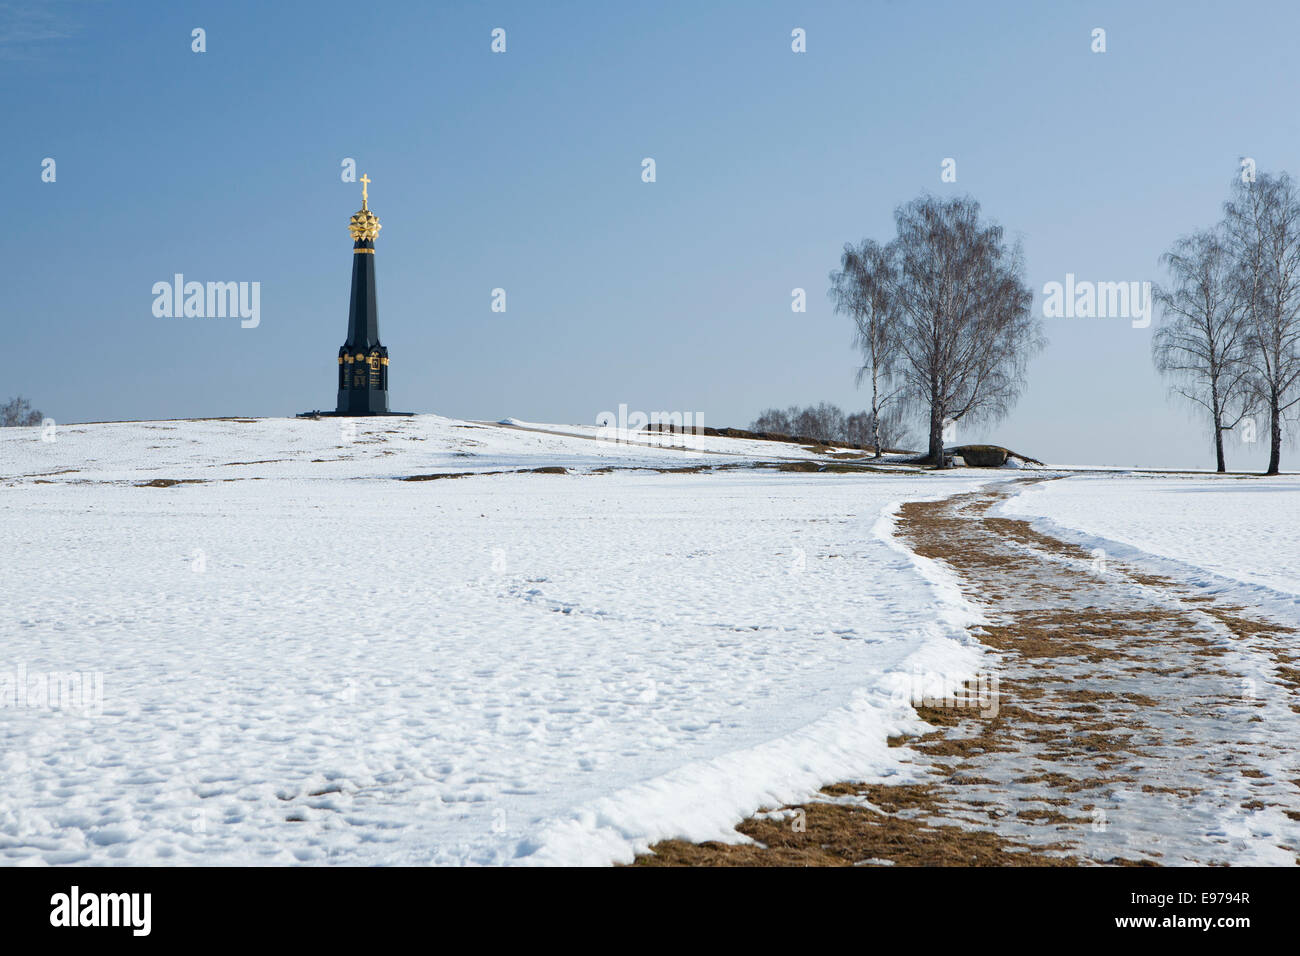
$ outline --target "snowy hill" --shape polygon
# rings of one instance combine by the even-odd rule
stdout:
[[[737,839],[732,825],[758,809],[807,798],[821,785],[847,779],[909,781],[921,772],[887,736],[925,730],[906,698],[916,683],[963,679],[981,669],[984,651],[964,630],[978,616],[940,566],[906,552],[889,534],[898,502],[954,494],[1018,476],[1016,471],[804,473],[799,463],[844,461],[795,444],[703,437],[691,448],[612,442],[581,426],[468,422],[421,416],[362,421],[274,419],[141,422],[61,426],[50,443],[35,429],[0,429],[0,844],[0,863],[355,864],[611,863],[662,838]],[[1297,480],[1253,481],[1112,474],[1032,485],[1011,507],[1050,528],[1221,593],[1235,589],[1298,622],[1295,535]]]
[[[601,440],[597,427],[470,422],[425,415],[407,418],[333,419],[228,419],[106,423],[59,426],[54,441],[40,441],[40,428],[0,429],[0,480],[22,477],[64,483],[160,480],[319,479],[391,477],[445,473],[527,470],[538,467],[561,467],[581,474],[604,468],[669,468],[746,465],[758,461],[834,461],[797,444],[712,437],[633,433],[634,441]]]
[[[962,629],[964,606],[889,540],[880,516],[899,500],[969,490],[999,474],[800,474],[748,466],[817,457],[798,446],[716,438],[691,451],[612,443],[552,426],[487,425],[426,416],[350,423],[327,419],[181,421],[66,425],[47,443],[35,428],[0,431],[0,581],[0,678],[35,686],[75,672],[103,692],[82,711],[27,697],[0,711],[0,859],[10,863],[412,863],[611,862],[662,836],[724,837],[743,814],[845,777],[908,773],[907,750],[886,748],[886,736],[919,724],[897,689],[916,674],[964,676],[979,665]],[[518,472],[448,480],[395,481],[438,473]]]

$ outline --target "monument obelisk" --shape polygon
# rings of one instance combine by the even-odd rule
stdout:
[[[315,411],[301,413],[300,417],[406,415],[413,414],[389,411],[388,388],[389,352],[379,339],[375,263],[375,240],[382,227],[378,218],[368,205],[369,177],[363,173],[362,178],[362,208],[350,218],[349,231],[353,239],[353,258],[347,339],[338,352],[337,404],[334,412]]]
[[[388,413],[388,351],[379,339],[375,267],[375,240],[382,227],[377,216],[368,208],[368,175],[361,176],[363,207],[350,218],[349,231],[354,241],[351,292],[347,338],[338,353],[338,386],[336,415],[370,415]]]

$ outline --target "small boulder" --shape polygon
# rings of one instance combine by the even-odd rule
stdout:
[[[946,450],[948,454],[961,457],[968,467],[991,468],[1004,467],[1011,452],[1006,448],[993,445],[965,445]]]

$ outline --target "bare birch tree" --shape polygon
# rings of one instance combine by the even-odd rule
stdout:
[[[893,288],[896,283],[895,270],[889,249],[865,238],[858,247],[846,243],[841,258],[841,269],[830,273],[830,293],[836,313],[848,315],[855,321],[855,345],[862,351],[863,363],[857,371],[856,382],[859,386],[867,379],[871,386],[871,443],[878,459],[882,454],[881,423],[887,409],[900,390],[892,384],[898,351],[896,310],[892,301]]]
[[[1225,205],[1225,227],[1236,262],[1237,276],[1245,303],[1246,339],[1246,361],[1250,368],[1249,383],[1270,417],[1270,450],[1267,474],[1278,474],[1285,416],[1300,402],[1300,198],[1288,173],[1259,175],[1254,182],[1236,182],[1232,196]]]
[[[1005,415],[1019,398],[1029,358],[1045,345],[1041,323],[1032,314],[1033,293],[1023,280],[1023,266],[1019,245],[1007,247],[1001,226],[980,222],[980,204],[968,197],[944,200],[926,195],[895,210],[897,237],[888,245],[889,258],[894,270],[890,300],[896,311],[899,354],[896,372],[907,399],[928,413],[928,462],[937,467],[945,466],[943,435],[946,423],[967,420],[995,420]]]
[[[1156,369],[1174,379],[1173,391],[1205,409],[1210,416],[1218,472],[1226,472],[1223,433],[1232,431],[1249,413],[1252,396],[1250,386],[1251,368],[1247,363],[1248,328],[1245,322],[1246,297],[1242,295],[1232,252],[1220,230],[1207,230],[1180,239],[1161,259],[1171,275],[1171,285],[1158,287],[1153,295],[1162,308],[1162,320],[1151,341]]]

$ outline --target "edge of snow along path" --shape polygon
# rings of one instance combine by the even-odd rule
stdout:
[[[1034,531],[1090,551],[1102,550],[1101,558],[1140,566],[1149,572],[1169,578],[1196,594],[1228,603],[1251,607],[1285,624],[1300,627],[1300,595],[1259,583],[1234,578],[1185,560],[1158,554],[1136,545],[1070,526],[1040,513],[1041,502],[1022,491],[996,506],[993,513],[999,516],[1026,521]]]
[[[543,825],[535,837],[524,840],[517,848],[515,865],[601,865],[630,862],[658,841],[674,839],[731,843],[751,842],[734,827],[761,809],[806,801],[816,796],[821,787],[846,779],[909,784],[925,774],[910,764],[912,753],[907,747],[889,747],[888,738],[903,734],[918,735],[927,729],[910,702],[918,679],[938,693],[974,676],[986,651],[966,630],[984,621],[983,612],[963,595],[956,576],[939,562],[916,555],[893,536],[901,500],[882,507],[871,529],[871,536],[910,561],[920,587],[929,588],[935,599],[935,613],[929,621],[915,621],[916,649],[905,658],[905,667],[866,671],[851,703],[835,709],[793,733],[707,760],[685,764],[663,775],[601,797]],[[935,501],[949,496],[942,494],[908,500]]]

